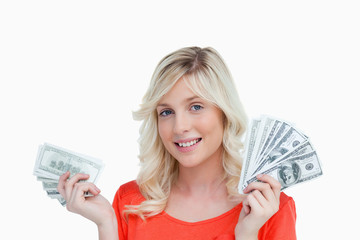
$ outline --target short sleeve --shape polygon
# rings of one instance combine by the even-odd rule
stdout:
[[[118,226],[118,230],[119,240],[123,240],[127,239],[125,238],[127,229],[127,225],[123,218],[122,213],[122,212],[124,205],[122,201],[121,194],[121,187],[116,193],[112,205],[116,215]]]
[[[145,199],[140,192],[137,184],[135,180],[134,180],[120,186],[115,195],[112,205],[116,215],[118,224],[118,228],[119,240],[125,240],[129,238],[129,236],[134,229],[134,228],[129,227],[130,217],[124,216],[123,212],[128,205],[138,205],[145,200]]]
[[[260,240],[296,240],[296,231],[295,227],[296,221],[296,212],[295,203],[293,199],[285,194],[281,192],[280,200],[280,204],[278,212],[271,217],[264,225],[259,231],[258,238]]]

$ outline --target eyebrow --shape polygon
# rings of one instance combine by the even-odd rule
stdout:
[[[190,102],[194,100],[195,99],[200,98],[200,97],[195,95],[193,96],[188,98],[183,101],[186,102]],[[165,103],[161,103],[156,106],[158,107],[167,107],[170,105]]]

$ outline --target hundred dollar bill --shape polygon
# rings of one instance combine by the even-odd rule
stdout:
[[[256,139],[254,147],[254,153],[250,160],[251,161],[250,168],[248,171],[250,173],[254,172],[256,166],[260,165],[260,157],[262,153],[262,150],[267,146],[274,135],[275,131],[279,129],[280,125],[280,121],[279,121],[265,116],[261,118],[260,128],[258,132],[257,133]]]
[[[270,141],[270,143],[265,147],[267,148],[262,150],[262,154],[258,157],[259,161],[265,158],[269,153],[276,145],[288,131],[291,127],[290,125],[285,122],[282,122],[281,126],[279,128],[276,133]]]
[[[57,188],[58,182],[42,182],[43,188],[45,190],[56,190]]]
[[[268,147],[270,143],[270,142],[273,138],[279,129],[281,125],[282,127],[282,122],[278,120],[274,119],[274,121],[268,134],[266,135],[267,137],[264,143],[261,147],[259,152],[257,156],[257,159],[260,159],[260,155],[261,157],[264,153],[264,152]]]
[[[61,175],[68,171],[70,172],[70,177],[78,173],[88,174],[90,177],[85,181],[89,182],[96,183],[104,167],[103,162],[99,159],[87,156],[46,143],[39,146],[39,147],[33,173],[37,178],[37,180],[42,182],[43,188],[49,197],[58,200],[63,206],[66,205],[66,201],[61,196],[57,190],[58,180]],[[84,197],[93,196],[90,194],[85,192]]]
[[[293,150],[299,145],[307,140],[307,137],[306,137],[301,133],[293,127],[290,127],[290,128],[276,144],[261,161],[261,162],[257,167],[254,172],[259,172],[263,167],[273,162],[277,159],[292,151]]]
[[[66,200],[64,198],[60,197],[61,198],[57,198],[57,199],[62,206],[65,206],[66,204]]]
[[[271,176],[279,181],[281,185],[281,190],[283,190],[294,185],[314,179],[321,176],[323,173],[321,165],[316,152],[314,152],[288,159],[285,161],[272,167],[261,173],[262,174],[266,174]],[[251,179],[247,180],[245,185],[242,187],[245,187],[252,182],[258,181],[256,177],[252,177]]]
[[[266,116],[259,119],[255,119],[250,122],[250,126],[246,135],[245,146],[244,160],[238,189],[241,194],[243,189],[251,182],[256,180],[256,175],[263,173],[273,175],[276,169],[287,169],[284,167],[295,160],[294,167],[298,166],[303,167],[302,163],[309,161],[311,162],[305,166],[305,170],[301,171],[302,180],[296,181],[296,183],[304,181],[304,179],[311,179],[322,175],[321,165],[318,158],[315,150],[308,137],[289,123]],[[309,178],[309,173],[313,174]],[[320,172],[314,171],[320,169]],[[300,159],[304,161],[299,162]]]
[[[37,180],[43,182],[58,182],[58,180],[50,178],[42,177],[37,176]]]
[[[265,170],[267,170],[267,168],[270,168],[275,165],[287,160],[287,159],[303,155],[313,152],[315,150],[309,139],[307,137],[307,140],[301,144],[297,146],[294,150],[287,153],[270,164],[269,164]]]
[[[250,125],[249,129],[247,133],[247,138],[246,136],[247,141],[245,145],[245,156],[242,168],[241,175],[242,176],[243,176],[240,180],[240,186],[242,185],[244,180],[245,180],[248,173],[249,168],[250,170],[250,165],[251,161],[250,160],[252,156],[258,131],[259,131],[260,123],[261,121],[257,119],[253,119],[253,120]]]
[[[70,171],[71,177],[77,173],[83,173],[91,175],[88,181],[92,182],[96,182],[102,171],[103,165],[101,161],[95,158],[85,157],[81,154],[77,154],[68,150],[45,143],[40,149],[40,153],[37,159],[34,170],[34,176],[45,177],[52,179],[57,179],[63,174],[68,171]]]
[[[265,143],[265,142],[267,139],[271,129],[271,127],[275,121],[276,120],[267,117],[263,117],[261,120],[260,127],[259,131],[258,131],[254,147],[254,152],[250,161],[256,161],[256,160],[260,153],[261,148]]]
[[[47,195],[51,198],[56,199],[61,197],[60,193],[56,190],[46,190]]]

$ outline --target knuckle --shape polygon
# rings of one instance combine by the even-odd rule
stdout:
[[[251,193],[247,195],[246,199],[243,201],[246,201],[248,203],[254,198],[253,193],[252,191]]]
[[[259,190],[257,189],[256,189],[251,193],[255,196],[259,196],[261,194]]]
[[[74,189],[76,189],[80,188],[82,184],[78,182],[74,184]]]
[[[71,184],[71,182],[70,181],[66,181],[64,185],[65,188],[68,188]]]
[[[280,189],[281,187],[281,185],[279,181],[275,181],[273,185],[274,188]]]
[[[271,187],[269,183],[264,183],[264,189],[268,190],[272,188]]]

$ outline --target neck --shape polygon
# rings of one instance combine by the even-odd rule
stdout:
[[[217,158],[210,161],[208,161],[198,166],[189,168],[184,167],[180,165],[179,168],[179,173],[178,178],[175,185],[180,191],[192,194],[198,193],[199,194],[204,194],[212,192],[216,190],[221,186],[226,186],[223,178],[224,174],[224,170],[222,164],[221,158]]]

